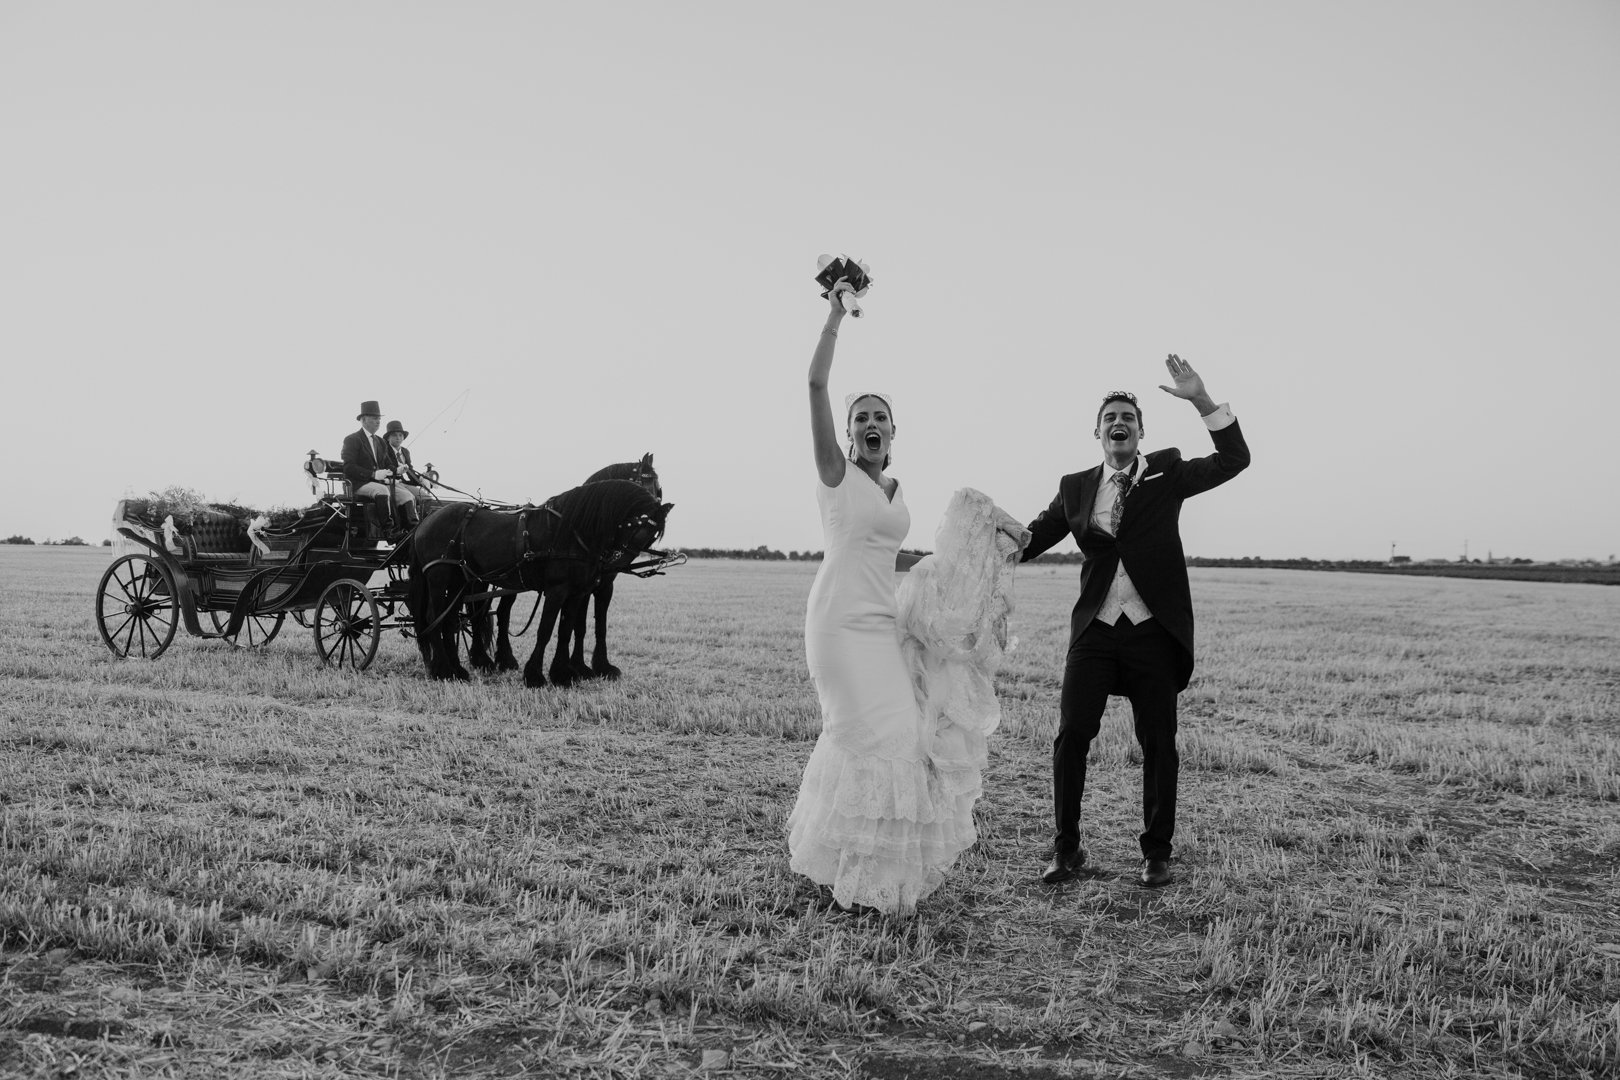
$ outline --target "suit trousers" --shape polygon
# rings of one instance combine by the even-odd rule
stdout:
[[[1053,766],[1056,825],[1055,850],[1068,853],[1079,849],[1079,822],[1090,745],[1099,732],[1110,694],[1123,695],[1131,702],[1135,733],[1143,756],[1141,852],[1145,859],[1169,859],[1174,829],[1179,762],[1176,744],[1179,645],[1155,618],[1135,625],[1123,614],[1114,626],[1095,620],[1071,643],[1066,659],[1060,706],[1060,729],[1054,741]]]
[[[376,525],[380,531],[386,532],[394,526],[394,518],[389,505],[390,497],[389,486],[384,483],[373,481],[364,484],[355,489],[355,496],[360,497],[369,497],[373,499],[377,517]],[[410,523],[416,520],[414,496],[408,485],[396,482],[391,499],[396,506],[409,509],[404,512],[405,522]]]

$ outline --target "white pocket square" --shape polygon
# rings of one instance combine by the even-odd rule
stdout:
[[[1160,478],[1166,474],[1161,473],[1153,474],[1142,477],[1141,482],[1142,484],[1154,479]]]

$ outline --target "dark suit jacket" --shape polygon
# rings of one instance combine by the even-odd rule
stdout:
[[[1029,526],[1033,536],[1022,557],[1026,562],[1050,548],[1067,535],[1073,535],[1085,557],[1081,579],[1081,592],[1071,618],[1071,647],[1097,615],[1121,561],[1148,609],[1180,646],[1183,656],[1178,691],[1185,688],[1194,666],[1194,620],[1185,557],[1179,534],[1179,514],[1183,500],[1226,482],[1249,465],[1249,451],[1237,422],[1211,434],[1217,452],[1202,458],[1183,460],[1177,448],[1146,453],[1143,470],[1124,502],[1117,537],[1093,525],[1091,518],[1103,466],[1064,476],[1055,499]]]
[[[380,437],[370,436],[362,429],[345,437],[342,447],[342,464],[345,477],[354,489],[373,480],[374,471],[379,468],[395,469],[397,465],[392,449]],[[372,439],[377,452],[375,464],[364,443],[368,437]]]
[[[413,484],[418,483],[419,479],[412,465],[409,448],[402,445],[396,448],[390,445],[389,449],[396,463],[401,479]]]

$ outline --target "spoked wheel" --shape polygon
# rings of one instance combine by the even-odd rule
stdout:
[[[474,642],[474,619],[467,607],[463,606],[455,617],[457,621],[457,639],[460,651],[458,655],[469,658]]]
[[[377,650],[381,634],[381,620],[375,597],[365,585],[353,579],[342,579],[326,587],[313,614],[313,633],[318,654],[326,665],[363,670],[371,663]]]
[[[172,576],[163,564],[145,555],[131,554],[116,560],[103,575],[97,592],[96,613],[99,632],[105,644],[119,658],[136,655],[151,659],[159,656],[173,640],[180,620]]]
[[[460,656],[470,657],[474,641],[474,621],[468,607],[462,606],[451,618],[455,620],[456,634]],[[397,606],[401,621],[400,629],[405,637],[413,639],[416,635],[416,629],[411,619],[408,601],[399,600]]]
[[[233,646],[244,648],[257,648],[268,644],[277,636],[285,619],[284,613],[278,612],[271,615],[250,614],[245,617],[236,636],[224,638]],[[228,626],[230,618],[230,612],[214,610],[209,612],[215,630],[222,635]]]

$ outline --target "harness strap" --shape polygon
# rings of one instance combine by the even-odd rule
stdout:
[[[514,565],[521,564],[529,558],[529,535],[528,519],[532,508],[525,508],[518,513],[518,528],[515,539],[516,547],[514,555]]]

